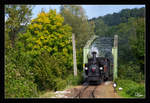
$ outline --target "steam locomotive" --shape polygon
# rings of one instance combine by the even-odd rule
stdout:
[[[105,57],[96,57],[97,52],[93,51],[95,52],[92,52],[92,58],[88,58],[88,63],[85,64],[84,68],[84,72],[85,78],[84,78],[86,82],[88,82],[90,84],[99,84],[103,82],[104,81],[111,80],[112,78],[111,79],[112,75],[110,70],[111,68],[110,69],[110,64],[111,64],[109,59]]]

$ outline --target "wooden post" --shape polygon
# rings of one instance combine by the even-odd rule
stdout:
[[[118,35],[115,35],[114,38],[114,47],[117,48],[118,48]]]
[[[114,42],[113,55],[114,60],[113,71],[113,80],[114,80],[119,76],[117,75],[118,69],[117,71],[118,67],[118,35],[115,35],[114,38]]]
[[[72,38],[73,50],[73,59],[74,71],[74,76],[77,76],[77,68],[76,57],[76,53],[75,40],[75,36],[76,35],[72,34]]]

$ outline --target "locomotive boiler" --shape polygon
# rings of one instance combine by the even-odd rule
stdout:
[[[91,84],[99,84],[103,82],[103,81],[107,81],[110,77],[111,73],[110,75],[110,62],[108,58],[102,57],[96,57],[97,52],[93,51],[92,54],[92,58],[88,58],[88,63],[85,64],[84,69],[85,77],[85,81]]]

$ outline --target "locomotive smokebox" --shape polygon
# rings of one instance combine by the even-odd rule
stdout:
[[[96,52],[92,52],[93,58],[93,64],[97,63],[96,62],[96,55],[97,53]]]

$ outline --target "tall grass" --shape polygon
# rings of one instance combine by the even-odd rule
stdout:
[[[145,84],[140,84],[135,82],[131,80],[124,80],[118,79],[116,80],[117,86],[117,92],[123,97],[127,97],[131,98],[129,97],[140,98],[144,98],[145,96]],[[123,90],[121,91],[119,91],[119,87],[123,88]]]

